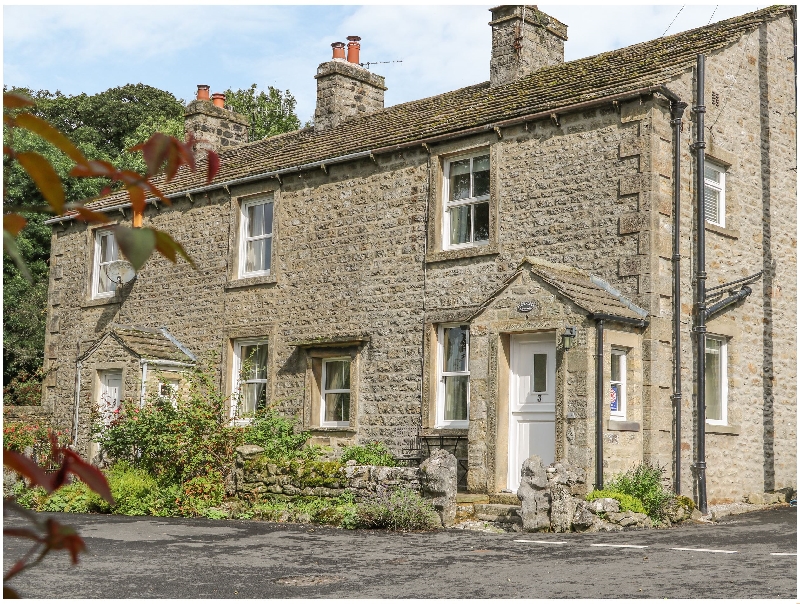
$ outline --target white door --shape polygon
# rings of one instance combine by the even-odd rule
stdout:
[[[97,403],[97,409],[99,414],[99,418],[104,427],[108,427],[118,416],[120,407],[122,382],[122,374],[121,370],[112,370],[108,371],[99,372],[99,389]],[[99,444],[91,441],[89,449],[89,458],[91,462],[99,452]]]
[[[515,493],[519,485],[521,464],[532,455],[538,455],[546,466],[555,460],[555,404],[556,400],[555,367],[555,333],[530,334],[511,336],[511,362],[509,416],[508,488]]]

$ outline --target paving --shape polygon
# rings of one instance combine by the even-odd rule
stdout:
[[[319,526],[246,521],[54,514],[56,518],[77,528],[90,547],[78,566],[70,566],[67,555],[57,551],[37,567],[10,582],[25,597],[48,598],[325,598],[797,598],[797,510],[786,505],[758,512],[724,517],[718,522],[693,523],[669,529],[629,531],[614,534],[486,533],[453,529],[427,533],[393,533],[385,531],[347,530]],[[19,539],[4,539],[4,570],[22,554],[24,545]],[[4,523],[13,526],[19,521],[9,516]]]

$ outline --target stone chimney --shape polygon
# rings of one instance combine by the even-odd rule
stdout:
[[[213,93],[213,101],[209,99],[209,85],[198,85],[197,98],[188,104],[184,112],[184,131],[187,138],[191,132],[195,138],[194,151],[212,150],[219,152],[248,142],[248,135],[249,121],[245,116],[238,114],[225,108],[225,95],[221,93]]]
[[[492,14],[492,53],[490,65],[490,83],[492,87],[506,84],[524,77],[542,68],[562,63],[564,62],[564,43],[567,39],[567,26],[539,10],[535,5],[503,5],[490,9]]]
[[[352,117],[371,113],[384,108],[384,77],[372,73],[359,64],[360,40],[359,36],[348,36],[347,58],[344,58],[344,43],[336,42],[331,45],[333,49],[333,59],[319,65],[315,78],[317,82],[317,101],[314,122],[315,131],[323,131],[334,127]]]

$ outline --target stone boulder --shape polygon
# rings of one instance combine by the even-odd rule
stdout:
[[[455,456],[449,452],[442,449],[436,449],[427,460],[420,465],[420,485],[423,497],[429,499],[440,518],[442,525],[446,527],[454,525],[456,516],[457,472],[458,463]]]
[[[588,502],[582,501],[577,501],[576,508],[572,520],[572,525],[574,529],[581,531],[590,530],[594,525],[597,518],[593,512]]]
[[[577,496],[582,496],[586,495],[587,490],[585,469],[565,461],[560,461],[552,464],[547,468],[546,473],[547,481],[551,484],[568,485],[571,494]]]
[[[618,500],[611,498],[599,498],[590,502],[586,502],[592,512],[596,514],[603,513],[616,513],[620,511],[620,506]]]
[[[522,464],[520,485],[517,491],[517,496],[521,503],[520,514],[522,518],[522,529],[530,532],[549,529],[550,524],[549,514],[550,510],[550,498],[547,488],[546,472],[541,459],[537,456],[531,456]]]

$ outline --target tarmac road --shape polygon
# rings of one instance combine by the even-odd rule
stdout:
[[[54,552],[41,564],[9,582],[24,597],[53,598],[577,598],[797,598],[797,508],[785,507],[723,518],[718,524],[694,524],[663,530],[646,530],[609,534],[478,533],[452,529],[429,533],[400,534],[381,531],[352,531],[318,526],[261,522],[65,514],[51,515],[75,527],[85,539],[89,548],[77,566],[70,566],[66,552]],[[21,539],[3,539],[4,571],[24,552],[26,545]],[[17,525],[16,517],[7,517],[5,525]]]

